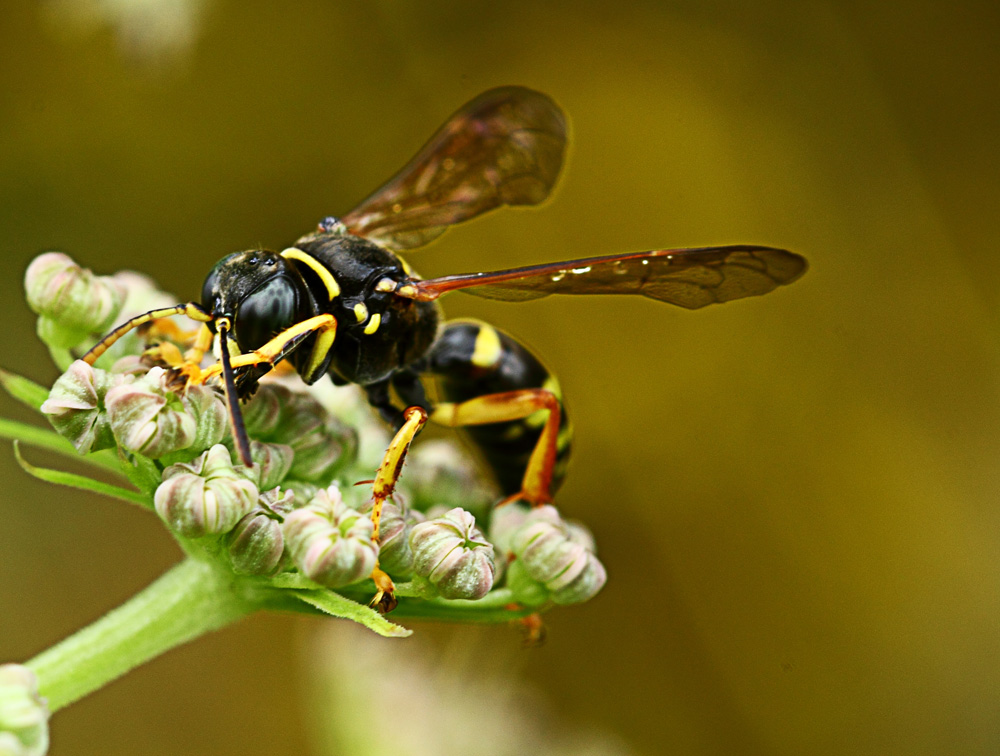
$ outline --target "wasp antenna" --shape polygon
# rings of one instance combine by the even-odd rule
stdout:
[[[224,324],[219,324],[218,330],[220,337],[220,347],[226,398],[231,430],[242,463],[249,468],[253,466],[250,451],[249,439],[239,405],[235,382],[234,373],[230,358],[228,342],[228,329]]]
[[[133,329],[153,320],[179,314],[194,312],[193,308],[198,307],[192,304],[180,304],[175,306],[153,310],[134,317],[117,327],[109,333],[83,356],[82,360],[92,366],[99,357],[119,339]]]

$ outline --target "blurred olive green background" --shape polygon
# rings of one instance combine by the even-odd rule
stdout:
[[[499,212],[451,232],[409,259],[426,276],[657,247],[748,242],[788,247],[807,256],[812,268],[800,282],[772,294],[694,313],[627,298],[565,298],[513,305],[454,295],[445,302],[449,315],[487,318],[533,345],[561,377],[577,427],[575,465],[557,503],[594,529],[611,581],[596,601],[549,614],[549,644],[521,653],[516,632],[499,627],[488,638],[548,700],[547,717],[612,732],[640,754],[994,754],[1000,746],[1000,542],[997,321],[1000,73],[996,3],[720,2],[572,3],[273,3],[218,0],[204,3],[189,39],[146,37],[139,27],[75,21],[70,8],[115,3],[6,3],[0,27],[0,249],[4,262],[0,362],[43,382],[55,378],[20,292],[23,269],[37,252],[59,248],[101,273],[127,266],[150,273],[182,298],[197,297],[205,272],[223,253],[260,244],[279,249],[328,214],[343,213],[396,170],[455,108],[487,87],[516,82],[550,93],[571,116],[573,146],[555,198],[539,210]],[[314,753],[304,694],[312,620],[262,615],[163,657],[55,716],[52,754]],[[35,482],[20,471],[0,447],[0,660],[24,660],[121,602],[173,563],[179,552],[153,516]],[[0,411],[22,419],[30,414],[4,397]],[[371,716],[392,727],[391,700]]]

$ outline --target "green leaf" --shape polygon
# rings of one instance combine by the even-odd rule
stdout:
[[[318,609],[332,616],[351,620],[363,625],[374,632],[385,637],[406,637],[412,634],[412,631],[392,623],[372,608],[346,598],[335,592],[328,590],[291,590],[290,592],[303,602]]]
[[[13,397],[33,409],[38,410],[43,402],[48,398],[49,393],[48,389],[26,378],[0,368],[0,385]]]
[[[18,441],[14,440],[14,447],[15,456],[22,469],[29,474],[41,480],[48,482],[97,493],[138,505],[146,509],[151,509],[151,502],[139,492],[131,491],[83,476],[67,472],[38,467],[27,462],[21,454]]]
[[[115,457],[107,450],[98,451],[85,456],[79,454],[70,442],[66,440],[53,431],[28,424],[0,417],[0,438],[7,438],[13,440],[19,440],[29,445],[55,452],[74,459],[86,464],[92,465],[121,475],[122,471]]]

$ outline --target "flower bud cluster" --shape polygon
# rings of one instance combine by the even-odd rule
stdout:
[[[606,581],[606,570],[596,556],[593,538],[583,525],[563,520],[554,506],[548,505],[531,509],[512,504],[495,511],[491,531],[496,545],[509,559],[507,583],[519,601],[528,605],[537,605],[549,600],[559,604],[572,604],[587,601],[599,592]]]
[[[125,286],[111,277],[96,276],[88,269],[82,268],[66,255],[58,252],[49,252],[36,257],[29,266],[25,275],[25,287],[28,305],[39,317],[37,328],[39,337],[48,345],[60,348],[71,348],[77,346],[93,334],[107,330],[118,315],[126,296]]]
[[[33,672],[25,666],[14,664],[0,665],[0,753],[4,756],[41,756],[48,751],[48,722],[49,714],[44,700],[39,694],[37,680]]]
[[[78,359],[54,384],[47,401],[40,408],[58,432],[70,441],[81,454],[121,445],[123,449],[155,459],[182,450],[191,455],[220,442],[228,429],[225,405],[215,391],[204,386],[192,386],[180,394],[166,388],[166,372],[161,368],[154,368],[139,379],[94,368]]]
[[[254,466],[234,464],[226,405],[216,390],[197,384],[175,391],[162,367],[147,369],[138,356],[141,336],[135,333],[129,359],[120,359],[113,374],[76,360],[56,382],[41,410],[81,454],[117,446],[167,465],[153,499],[157,512],[172,530],[187,538],[218,537],[219,548],[238,574],[266,576],[296,568],[312,580],[334,589],[368,579],[376,564],[395,579],[432,585],[441,598],[477,600],[501,584],[510,589],[516,601],[526,607],[583,602],[600,592],[607,574],[596,556],[592,537],[582,526],[562,519],[553,506],[531,508],[513,503],[490,512],[499,492],[480,475],[473,461],[449,440],[414,444],[396,498],[383,505],[379,543],[373,543],[371,517],[346,503],[335,481],[338,475],[352,481],[368,475],[351,470],[358,456],[358,431],[342,422],[311,393],[292,390],[279,381],[264,382],[243,409]],[[34,260],[25,276],[30,304],[39,315],[39,332],[52,346],[69,347],[108,328],[122,310],[124,317],[172,303],[149,279],[130,272],[99,278],[59,253],[47,253]],[[165,320],[159,327],[183,349],[189,335]],[[352,504],[371,490],[345,489]],[[491,524],[484,532],[477,522]]]
[[[228,421],[225,405],[217,393],[206,386],[189,386],[185,392],[175,392],[166,387],[167,373],[161,368],[152,368],[143,378],[115,386],[108,392],[105,400],[111,428],[117,441],[124,449],[152,458],[159,458],[180,450],[198,452],[219,443],[227,431]]]
[[[244,411],[244,419],[249,434],[263,441],[288,447],[293,453],[292,462],[287,474],[290,479],[324,486],[329,484],[336,474],[354,462],[358,446],[357,435],[353,428],[345,425],[325,409],[312,395],[302,392],[294,392],[279,383],[263,383]]]

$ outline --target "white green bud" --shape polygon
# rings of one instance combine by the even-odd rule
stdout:
[[[422,513],[408,508],[404,509],[392,503],[387,502],[383,506],[380,522],[379,566],[393,577],[402,579],[409,578],[413,573],[414,557],[410,542],[412,527],[425,519]]]
[[[256,438],[270,439],[281,419],[282,407],[291,403],[293,394],[287,387],[273,382],[260,384],[254,396],[242,407],[243,420],[248,434]]]
[[[294,455],[291,447],[284,444],[269,443],[251,440],[250,445],[251,457],[254,465],[250,468],[240,465],[236,470],[255,483],[260,491],[269,491],[283,482],[291,467]]]
[[[378,546],[372,542],[373,526],[370,518],[346,506],[335,485],[319,491],[307,507],[293,511],[285,519],[283,528],[286,545],[293,562],[307,577],[330,588],[336,588],[352,584],[370,576],[376,565]]]
[[[494,484],[482,475],[475,461],[465,449],[450,440],[434,439],[414,446],[409,452],[404,487],[410,494],[415,508],[424,511],[437,506],[443,506],[447,509],[460,506],[482,518],[501,495]]]
[[[166,372],[161,368],[152,368],[143,379],[117,386],[108,392],[106,400],[110,424],[115,437],[123,448],[151,458],[159,458],[176,451],[184,449],[199,451],[215,444],[222,439],[227,427],[226,408],[214,391],[204,386],[189,386],[185,394],[180,395],[165,387]]]
[[[39,337],[50,346],[62,348],[73,348],[94,334],[107,330],[120,312],[126,293],[123,286],[109,277],[95,276],[90,270],[82,268],[64,253],[50,252],[36,257],[25,272],[25,286],[27,302],[33,311],[39,315],[37,329]]]
[[[190,444],[184,448],[186,452],[192,453],[206,450],[219,443],[227,433],[229,428],[227,409],[223,399],[213,389],[203,385],[189,386],[180,396],[182,405],[194,420],[196,429],[194,437]]]
[[[50,422],[59,434],[71,442],[81,455],[107,448],[114,448],[116,444],[105,407],[106,395],[111,388],[124,382],[124,377],[111,374],[99,369],[95,369],[81,360],[76,360],[63,375],[58,378],[54,384],[48,398],[40,407],[41,412],[47,415]]]
[[[44,756],[48,747],[48,722],[49,714],[45,701],[39,694],[36,676],[29,668],[17,664],[0,664],[0,754],[11,754],[17,756]]]
[[[257,507],[241,519],[226,538],[229,555],[234,571],[241,574],[266,575],[274,573],[280,564],[284,549],[282,519],[293,509],[294,495],[290,490],[282,493],[276,488],[260,494]]]
[[[254,483],[244,477],[235,469],[228,449],[220,444],[213,447],[189,463],[172,464],[164,470],[162,481],[155,492],[154,501],[157,513],[174,530],[184,536],[193,538],[207,535],[227,533],[255,507],[258,497],[258,490]]]
[[[136,378],[144,376],[150,370],[150,365],[145,359],[142,354],[127,354],[115,360],[111,365],[109,369],[112,373],[131,376]],[[119,341],[114,346],[121,342]]]
[[[474,517],[468,512],[460,508],[454,508],[440,517],[417,524],[411,529],[410,540],[414,560],[413,570],[416,575],[426,578],[436,587],[441,596],[447,599],[479,599],[486,595],[492,587],[496,571],[493,547],[476,526]]]
[[[581,525],[564,521],[554,507],[548,505],[521,512],[504,513],[505,506],[495,514],[499,519],[494,521],[493,536],[507,547],[516,559],[509,565],[508,584],[520,600],[528,604],[539,604],[539,587],[544,588],[553,602],[560,604],[569,604],[587,601],[599,592],[606,581],[606,570],[594,553],[594,542],[588,531]]]
[[[335,473],[353,462],[357,448],[357,437],[355,431],[324,411],[318,403],[313,407],[311,402],[305,403],[297,402],[297,412],[290,416],[283,415],[281,426],[275,440],[290,446],[295,453],[290,473],[293,477],[305,480],[323,482],[329,481]]]
[[[291,391],[287,387],[273,383],[261,384],[257,393],[244,409],[244,420],[249,434],[261,440],[287,445],[294,451],[294,457],[289,474],[294,479],[325,485],[333,478],[334,474],[353,462],[357,452],[357,434],[354,429],[345,425],[327,411],[311,394]]]
[[[296,501],[303,502],[310,502],[318,493],[322,489],[315,483],[286,478],[281,484],[284,489],[292,491],[295,495]]]

